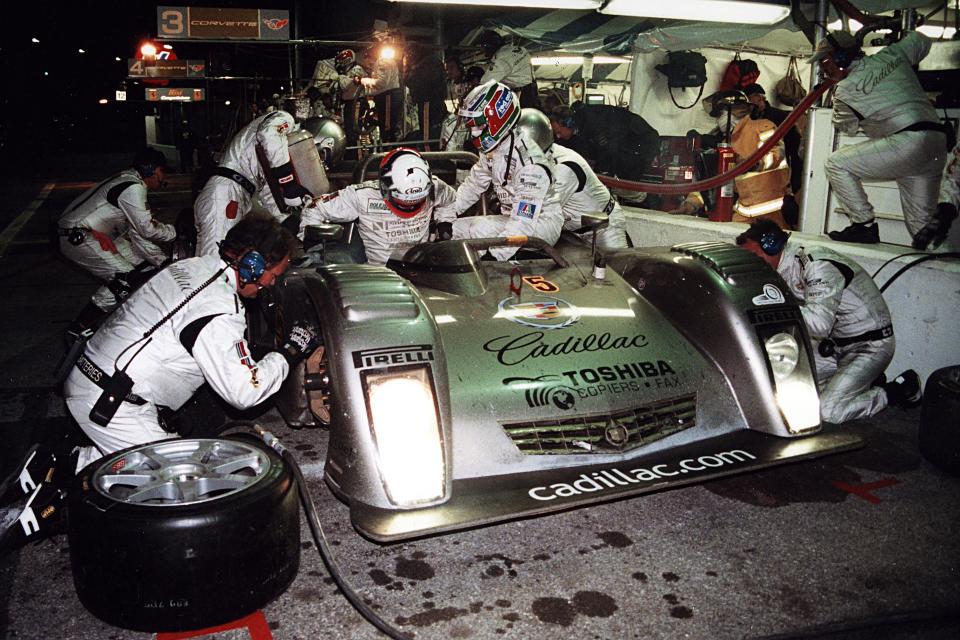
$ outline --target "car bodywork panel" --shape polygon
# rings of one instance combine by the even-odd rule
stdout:
[[[801,344],[796,368],[814,378],[809,342],[798,308],[780,277],[757,257],[729,244],[707,243],[607,252],[604,277],[595,277],[594,257],[586,244],[564,236],[557,247],[569,265],[545,258],[504,263],[479,261],[477,252],[461,240],[421,245],[391,259],[390,268],[348,264],[290,271],[280,285],[278,309],[284,325],[313,311],[324,338],[324,363],[292,373],[277,399],[282,415],[294,426],[311,423],[310,398],[330,403],[330,437],[325,472],[329,487],[351,507],[352,522],[364,535],[379,541],[395,540],[544,512],[680,485],[860,446],[857,437],[841,432],[819,433],[819,423],[792,431],[778,403],[764,339],[786,330]],[[388,490],[365,382],[380,373],[406,370],[427,371],[438,423],[443,479],[442,495],[416,505],[398,505]]]

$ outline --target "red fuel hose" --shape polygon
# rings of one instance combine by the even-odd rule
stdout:
[[[597,176],[605,186],[631,191],[654,193],[666,195],[684,195],[691,192],[708,190],[730,181],[755,166],[772,147],[778,143],[807,109],[828,89],[836,82],[830,80],[826,80],[814,88],[797,106],[778,127],[770,138],[749,157],[730,171],[705,180],[689,183],[668,184],[650,183],[625,180],[604,176]]]

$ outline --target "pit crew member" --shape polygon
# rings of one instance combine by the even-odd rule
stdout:
[[[925,249],[928,241],[918,237],[919,232],[934,218],[941,176],[948,150],[945,133],[913,69],[930,52],[931,40],[917,32],[909,32],[899,41],[870,56],[865,56],[854,36],[842,31],[828,35],[818,46],[810,62],[819,61],[825,76],[837,81],[832,116],[835,128],[848,136],[862,130],[870,140],[839,148],[826,159],[825,168],[831,186],[852,223],[843,230],[828,233],[832,239],[845,242],[876,243],[880,240],[873,207],[868,200],[862,184],[864,180],[895,180],[899,188],[904,221],[917,249]]]
[[[63,386],[67,409],[94,444],[80,449],[77,470],[102,456],[126,447],[172,437],[164,428],[159,412],[161,407],[177,410],[188,401],[203,383],[208,383],[214,392],[234,407],[242,409],[254,406],[273,394],[287,375],[318,343],[311,329],[294,326],[283,348],[254,361],[245,340],[246,320],[240,297],[253,298],[286,271],[295,237],[266,214],[253,214],[230,229],[222,243],[219,256],[207,255],[175,262],[140,287],[93,335]],[[112,417],[102,404],[108,388],[117,399]],[[126,378],[132,386],[121,385]]]
[[[107,179],[83,193],[70,203],[58,220],[59,249],[64,256],[106,283],[95,292],[90,301],[74,321],[68,331],[74,334],[92,327],[146,279],[146,274],[167,259],[166,253],[153,242],[168,242],[176,237],[174,226],[153,219],[146,193],[165,185],[166,160],[162,152],[148,147],[134,155],[132,167]]]
[[[279,220],[286,219],[286,208],[302,206],[304,197],[311,195],[297,180],[289,155],[287,135],[295,130],[294,117],[285,111],[273,111],[253,120],[234,136],[218,166],[199,194],[194,205],[197,234],[197,255],[218,255],[218,243],[223,240],[228,230],[238,223],[253,207],[255,195],[268,211]],[[270,190],[272,180],[282,195],[285,211],[281,211]]]
[[[608,216],[608,224],[597,233],[597,244],[604,249],[628,248],[625,230],[625,220],[622,208],[606,186],[599,180],[586,159],[575,151],[554,143],[553,132],[549,118],[540,110],[524,108],[517,126],[518,130],[524,131],[530,139],[534,140],[555,164],[554,184],[560,200],[564,218],[564,228],[573,232],[582,227],[582,215],[586,213],[600,213]]]
[[[431,174],[429,164],[413,149],[400,147],[385,156],[380,163],[379,179],[349,186],[337,192],[317,198],[303,210],[301,218],[301,238],[307,226],[324,222],[349,222],[357,219],[359,235],[363,241],[368,263],[385,265],[394,247],[400,244],[415,244],[427,241],[435,207],[448,206],[455,202],[457,194],[453,188]]]
[[[551,244],[556,244],[563,226],[563,215],[559,198],[553,183],[555,165],[525,132],[515,130],[521,111],[515,94],[503,83],[487,83],[474,88],[464,99],[459,112],[471,134],[473,146],[481,155],[458,188],[455,203],[437,209],[438,220],[442,223],[452,222],[452,239],[524,235],[538,237]],[[502,215],[459,217],[482,196],[491,185],[495,189]],[[514,255],[517,247],[494,247],[488,251],[496,260],[508,260]]]
[[[533,107],[538,106],[538,93],[529,52],[521,46],[505,43],[504,39],[497,31],[487,30],[480,35],[478,42],[485,55],[490,57],[490,61],[481,79],[481,84],[495,82],[504,84],[514,91],[518,98],[520,106]]]
[[[825,248],[817,247],[806,248],[788,239],[790,235],[770,220],[758,220],[736,238],[736,243],[761,258],[783,277],[795,297],[802,301],[801,313],[815,347],[815,361],[820,386],[820,410],[822,420],[837,424],[853,419],[872,416],[887,406],[908,406],[919,401],[921,394],[920,379],[914,370],[906,370],[893,381],[875,385],[892,359],[895,351],[895,339],[889,310],[873,280],[855,261]]]

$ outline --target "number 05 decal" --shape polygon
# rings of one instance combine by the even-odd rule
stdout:
[[[552,293],[559,292],[560,288],[556,285],[540,276],[524,276],[523,280],[535,290],[546,293]]]

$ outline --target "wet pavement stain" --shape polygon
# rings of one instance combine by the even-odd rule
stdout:
[[[379,586],[384,586],[389,584],[392,582],[392,578],[388,574],[382,570],[378,569],[375,569],[368,572],[368,574],[375,584]]]
[[[512,612],[503,615],[501,618],[510,622],[516,622],[520,620],[520,616],[517,612]]]
[[[572,602],[574,607],[578,613],[591,617],[609,617],[615,613],[619,608],[614,598],[606,594],[595,591],[580,591],[575,594]]]
[[[422,560],[425,555],[418,552],[412,555],[414,559],[406,559],[403,555],[396,559],[396,566],[395,573],[399,577],[415,580],[426,580],[435,576],[435,572],[432,566]]]
[[[621,532],[615,531],[607,531],[597,534],[606,545],[615,548],[625,548],[633,545],[633,540],[629,537]]]
[[[865,446],[857,450],[815,460],[805,461],[800,464],[783,466],[742,476],[737,476],[716,480],[703,485],[705,489],[719,496],[760,507],[777,508],[798,503],[840,503],[853,497],[835,486],[836,482],[857,485],[863,481],[858,468],[881,473],[899,473],[916,469],[922,464],[921,457],[910,450],[913,436],[905,434],[890,434],[874,429],[870,430],[855,428],[851,429],[864,439]]]
[[[495,601],[495,606],[503,608],[507,608],[511,606],[511,601],[504,599],[499,599]]]
[[[568,601],[562,598],[550,597],[541,597],[533,601],[532,606],[532,610],[535,616],[542,622],[559,625],[565,627],[570,626],[573,622],[576,615],[576,611]]]
[[[675,594],[669,593],[662,596],[665,601],[671,605],[675,605],[679,603],[679,598]]]
[[[550,555],[550,554],[545,553],[541,553],[533,556],[532,559],[535,560],[542,561],[549,560],[551,556]]]
[[[479,613],[483,608],[483,601],[474,602],[469,605],[469,609],[471,613]]]
[[[631,577],[638,581],[645,584],[648,580],[648,576],[643,572],[635,572],[631,574]]]
[[[692,618],[693,614],[692,610],[685,606],[677,606],[671,607],[670,612],[671,617],[682,619]]]
[[[670,572],[665,572],[661,575],[666,582],[676,582],[680,580],[680,578],[677,574]]]
[[[505,572],[503,568],[497,565],[489,565],[484,571],[484,577],[498,577],[503,576]]]
[[[416,613],[410,617],[398,616],[395,620],[396,624],[403,626],[411,625],[418,627],[426,627],[440,622],[444,622],[469,614],[468,610],[455,607],[447,607],[440,609],[432,609]]]

